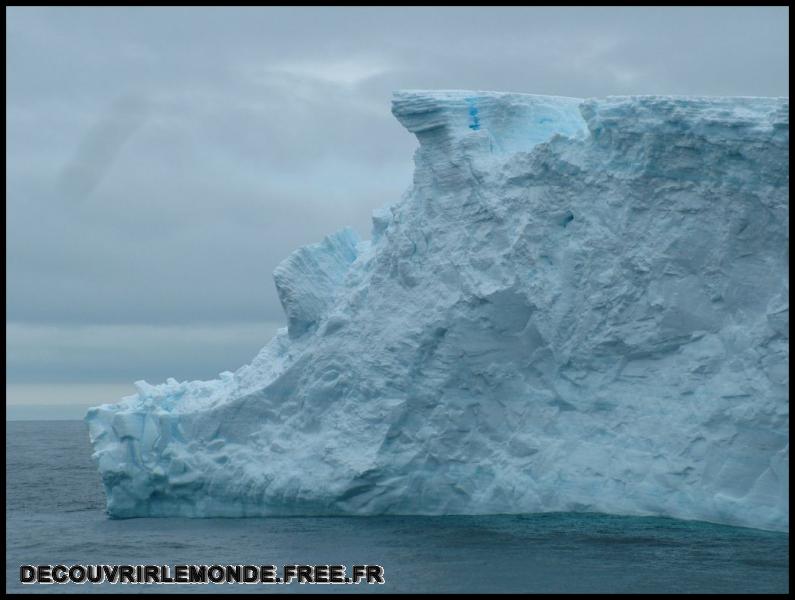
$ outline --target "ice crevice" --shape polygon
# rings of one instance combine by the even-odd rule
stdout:
[[[495,92],[409,90],[394,93],[392,112],[418,140],[412,186],[400,199],[374,212],[369,241],[347,228],[292,253],[274,270],[274,282],[288,322],[249,364],[211,381],[137,383],[137,394],[90,410],[86,418],[111,517],[521,513],[582,510],[631,515],[660,515],[788,531],[788,99],[633,96],[582,99]]]

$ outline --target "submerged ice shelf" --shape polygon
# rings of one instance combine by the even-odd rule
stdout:
[[[373,214],[372,240],[363,241],[349,228],[291,254],[273,274],[289,322],[248,365],[208,382],[137,383],[138,395],[91,409],[86,417],[111,516],[236,516],[309,514],[463,514],[577,511],[668,516],[787,531],[788,525],[788,98],[611,97],[591,100],[493,92],[407,91],[395,93],[392,113],[419,140],[413,184],[400,201]]]

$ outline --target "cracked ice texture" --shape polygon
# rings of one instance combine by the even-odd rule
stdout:
[[[209,382],[138,383],[138,394],[88,411],[87,419],[111,517],[369,514],[453,514],[589,511],[636,515],[662,515],[779,530],[788,530],[788,99],[637,96],[586,100],[494,92],[407,91],[394,94],[393,115],[419,139],[413,184],[400,201],[373,214],[372,241],[361,241],[349,228],[291,254],[273,274],[289,322],[247,366]]]

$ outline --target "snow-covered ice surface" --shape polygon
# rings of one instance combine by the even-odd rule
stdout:
[[[238,516],[338,514],[471,514],[577,511],[666,516],[788,531],[788,99],[638,96],[580,99],[490,92],[404,91],[394,94],[393,115],[419,139],[413,184],[400,201],[375,213],[370,242],[345,229],[291,254],[273,274],[289,323],[265,346],[251,364],[207,382],[138,383],[138,395],[91,409],[86,417],[111,516]]]

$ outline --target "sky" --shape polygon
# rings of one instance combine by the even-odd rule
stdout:
[[[296,249],[350,224],[367,239],[373,209],[395,202],[410,184],[416,140],[390,115],[390,94],[397,89],[476,89],[583,97],[629,94],[788,96],[789,12],[785,7],[617,8],[447,8],[270,7],[258,8],[16,8],[6,8],[6,280],[7,418],[81,418],[85,408],[133,393],[133,380],[209,379],[247,363],[285,321],[272,279],[274,267]]]

